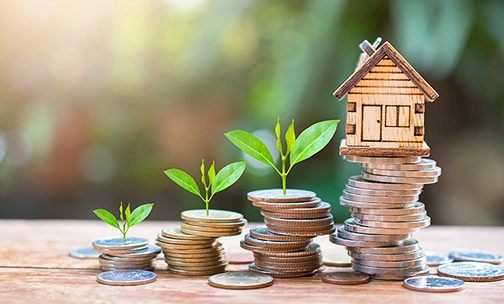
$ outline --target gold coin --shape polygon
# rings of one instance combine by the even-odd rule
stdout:
[[[288,212],[288,210],[291,210],[303,208],[315,208],[321,205],[321,201],[318,197],[317,199],[307,201],[295,202],[270,202],[252,201],[252,205],[263,209],[268,211],[277,212]]]
[[[182,227],[181,226],[181,231],[184,233],[196,235],[206,237],[222,237],[229,236],[240,235],[242,231],[241,228],[238,230],[229,231],[229,232],[204,231],[189,229]]]
[[[182,245],[191,245],[212,244],[215,242],[215,238],[211,238],[191,239],[192,240],[183,239],[169,238],[165,237],[161,234],[160,233],[157,237],[157,241],[162,242],[167,244]]]
[[[229,289],[253,289],[267,287],[272,285],[274,281],[274,278],[268,275],[250,272],[248,271],[233,271],[214,275],[208,278],[208,282],[211,286],[220,288]]]
[[[212,232],[221,233],[232,232],[241,231],[241,226],[232,226],[228,227],[224,226],[201,226],[194,224],[190,224],[182,220],[181,225],[181,231],[187,230],[195,230],[205,232]]]

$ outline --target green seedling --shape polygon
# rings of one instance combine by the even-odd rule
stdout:
[[[280,153],[281,159],[281,167],[277,169],[272,156],[265,143],[251,133],[240,130],[236,130],[225,133],[225,136],[236,146],[244,152],[259,161],[272,167],[281,176],[283,193],[285,196],[286,192],[287,177],[294,165],[309,158],[324,148],[329,142],[335,134],[339,120],[329,120],[316,123],[304,130],[297,139],[294,130],[294,121],[293,119],[284,136],[286,147],[284,151],[281,135],[280,119],[278,116],[275,132],[277,138],[276,147]],[[287,160],[289,157],[289,165],[287,168]]]
[[[104,209],[97,209],[93,210],[94,214],[105,222],[114,227],[120,230],[121,234],[122,232],[124,242],[126,243],[126,235],[129,229],[135,225],[141,222],[149,215],[152,210],[154,204],[152,203],[144,204],[139,206],[131,212],[130,206],[129,202],[125,210],[123,210],[123,205],[121,201],[119,208],[119,213],[121,222],[121,226],[115,216],[110,212]]]
[[[204,196],[195,180],[187,173],[179,169],[174,168],[163,171],[171,180],[189,192],[198,196],[204,201],[206,209],[206,215],[209,216],[209,203],[215,194],[227,188],[233,184],[240,178],[244,171],[247,163],[244,161],[231,163],[224,167],[216,175],[215,166],[215,162],[212,163],[206,174],[208,178],[208,181],[205,175],[205,163],[203,158],[200,168],[201,174],[201,179],[204,189]]]

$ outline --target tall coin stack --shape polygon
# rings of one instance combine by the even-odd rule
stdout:
[[[423,185],[437,182],[441,172],[435,161],[418,157],[363,157],[346,155],[346,161],[361,163],[363,170],[361,176],[350,177],[343,194],[340,198],[340,204],[349,208],[352,218],[346,220],[330,238],[331,242],[345,246],[352,259],[352,266],[354,270],[367,274],[376,279],[393,280],[402,280],[409,277],[428,273],[429,271],[423,251],[416,240],[411,238],[411,234],[430,225],[430,218],[426,213],[424,204],[418,201]]]
[[[165,261],[170,272],[183,275],[212,275],[218,273],[224,272],[228,261],[226,260],[224,248],[218,240],[219,237],[232,236],[241,234],[242,228],[247,222],[240,213],[220,210],[209,210],[208,217],[205,210],[199,209],[197,210],[188,210],[181,213],[182,222],[180,228],[166,228],[161,231],[156,240],[156,244],[163,249]]]
[[[135,237],[127,237],[126,242],[121,238],[116,238],[100,239],[92,243],[94,251],[101,253],[98,258],[102,271],[121,270],[130,270],[135,269],[152,270],[155,266],[155,259],[161,250],[157,246],[149,245],[147,239]]]
[[[315,236],[334,233],[335,229],[332,215],[330,213],[331,205],[316,197],[316,193],[310,191],[289,189],[284,196],[282,189],[272,189],[248,192],[248,198],[254,206],[261,208],[261,213],[264,217],[265,226],[253,227],[240,243],[241,247],[254,253],[254,262],[248,267],[252,271],[266,274],[276,277],[296,277],[309,275],[318,271],[323,265],[321,249],[319,245],[312,242]]]

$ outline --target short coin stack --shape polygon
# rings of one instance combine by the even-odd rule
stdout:
[[[411,238],[411,234],[430,225],[430,218],[426,213],[424,204],[418,201],[423,185],[437,182],[438,177],[441,173],[441,169],[437,167],[435,161],[418,157],[370,157],[346,156],[347,161],[361,163],[364,170],[361,176],[350,177],[343,194],[340,198],[340,204],[349,208],[353,217],[346,220],[331,237],[331,242],[346,246],[352,259],[352,267],[357,271],[367,274],[376,279],[393,280],[402,280],[409,277],[428,273],[429,269],[426,262],[426,258],[417,241]]]
[[[302,190],[288,189],[285,195],[281,189],[250,191],[247,198],[252,201],[253,205],[262,208],[261,213],[264,217],[265,226],[253,227],[240,243],[241,247],[254,253],[254,262],[248,267],[252,271],[266,274],[276,277],[296,277],[309,275],[318,271],[322,266],[323,261],[320,246],[312,241],[315,236],[330,234],[335,231],[332,215],[330,213],[331,208],[330,204],[321,201],[314,192]]]
[[[181,216],[182,220],[180,228],[169,228],[163,229],[156,239],[156,244],[162,248],[164,253],[165,261],[168,265],[168,270],[173,273],[184,275],[209,275],[224,272],[228,262],[226,259],[224,249],[221,243],[216,240],[220,237],[232,236],[241,234],[242,228],[247,222],[241,214],[235,212],[218,210],[209,210],[208,217],[205,210],[199,209],[197,210],[189,210],[182,212]]]
[[[100,239],[92,243],[94,250],[101,253],[98,258],[102,271],[123,270],[131,270],[135,269],[152,270],[155,266],[155,260],[161,249],[156,246],[149,245],[147,239],[135,237],[128,237],[124,243],[123,238],[114,238]]]

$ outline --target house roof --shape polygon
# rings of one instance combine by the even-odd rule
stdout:
[[[375,51],[340,87],[332,94],[340,100],[380,61],[386,54],[423,93],[427,101],[433,101],[439,97],[439,95],[423,78],[397,51],[389,42],[385,42],[382,46]]]

